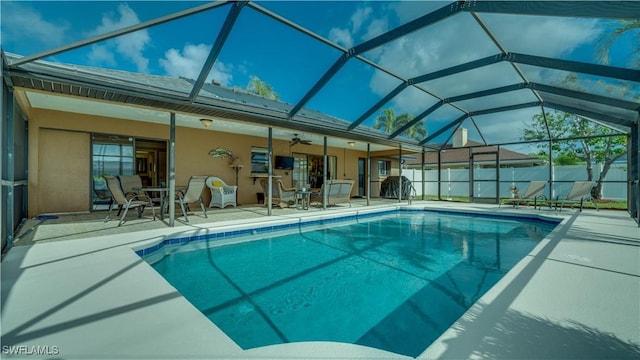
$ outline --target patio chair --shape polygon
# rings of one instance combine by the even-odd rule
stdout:
[[[571,207],[576,204],[579,204],[580,206],[579,210],[582,211],[584,202],[590,202],[594,204],[597,211],[599,211],[598,204],[593,199],[591,193],[593,186],[593,181],[575,181],[571,188],[566,196],[560,195],[550,202],[550,207],[554,204],[557,211],[559,204],[560,206],[560,212],[565,204],[571,204]]]
[[[191,176],[188,183],[186,190],[182,191],[177,191],[175,195],[175,202],[180,204],[181,210],[186,222],[189,222],[187,215],[188,203],[199,203],[202,210],[205,218],[208,218],[202,197],[202,192],[205,187],[205,182],[208,176]]]
[[[124,193],[127,198],[138,195],[139,196],[146,196],[147,194],[142,191],[142,181],[140,175],[118,175],[117,177],[120,183],[120,185]],[[119,216],[122,208],[120,208],[117,215]]]
[[[229,205],[236,207],[237,203],[236,196],[237,198],[237,186],[233,186],[227,185],[224,181],[219,178],[214,176],[211,176],[206,179],[206,185],[209,189],[211,193],[211,200],[209,206],[209,208],[216,206],[216,207],[223,208]]]
[[[104,222],[108,221],[111,217],[111,212],[113,207],[113,203],[117,204],[119,208],[118,214],[119,216],[121,210],[124,209],[123,213],[118,224],[118,227],[122,225],[129,209],[135,207],[138,211],[138,218],[141,218],[145,207],[150,205],[153,215],[153,219],[155,222],[155,210],[153,204],[148,196],[144,195],[134,195],[126,196],[122,188],[119,180],[114,176],[103,176],[113,200],[113,202],[109,207],[109,212]]]
[[[526,203],[527,205],[531,202],[535,203],[534,204],[534,209],[537,208],[538,200],[540,200],[540,206],[542,206],[542,201],[546,200],[546,196],[543,194],[547,181],[530,181],[525,191],[521,196],[513,198],[501,200],[499,207],[503,204],[511,204],[518,209],[520,203]]]
[[[327,190],[327,205],[336,205],[340,203],[348,203],[351,208],[351,192],[354,182],[353,180],[339,180],[329,180],[325,182],[319,192],[313,192],[309,201],[323,204],[324,198],[323,192]]]
[[[110,208],[113,203],[113,198],[107,187],[106,180],[102,177],[95,177],[93,180],[94,185],[93,186],[93,190],[94,192],[92,204],[93,204],[93,210],[97,210],[101,205],[106,205]]]
[[[297,200],[296,194],[297,188],[289,188],[285,187],[281,180],[277,179],[272,179],[272,188],[273,192],[272,197],[272,204],[281,207],[281,208],[296,204]],[[268,179],[264,178],[259,181],[263,189],[265,195],[265,199],[268,199]]]
[[[138,195],[142,194],[141,190],[143,186],[142,185],[142,181],[140,175],[119,175],[118,180],[120,181],[121,187],[125,194],[126,195]]]

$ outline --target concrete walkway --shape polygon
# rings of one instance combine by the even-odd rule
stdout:
[[[167,359],[325,358],[402,359],[398,355],[357,345],[319,342],[284,344],[243,351],[130,249],[172,237],[236,228],[250,222],[277,222],[292,218],[330,216],[365,209],[356,205],[352,208],[336,207],[326,211],[313,210],[278,209],[272,217],[262,216],[264,208],[254,207],[210,211],[208,220],[198,212],[190,216],[190,223],[171,228],[159,221],[132,218],[119,229],[116,221],[105,222],[94,214],[65,217],[23,227],[22,232],[28,232],[2,259],[2,333],[3,357],[86,359]],[[625,212],[618,211],[566,210],[559,214],[546,210],[434,202],[414,202],[414,206],[475,211],[528,213],[562,217],[563,222],[419,357],[424,359],[605,358],[639,358],[640,352],[640,230]],[[381,204],[366,209],[393,207],[399,204]]]

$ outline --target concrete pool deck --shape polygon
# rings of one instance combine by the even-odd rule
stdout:
[[[331,217],[341,213],[401,206],[397,202],[366,207],[336,207],[326,211],[274,210],[274,217],[263,217],[264,208],[248,207],[209,212],[209,219],[194,213],[188,226],[177,221],[175,229],[147,218],[130,220],[118,229],[116,220],[105,223],[95,214],[70,216],[25,226],[22,232],[28,232],[2,259],[2,357],[86,359],[176,359],[317,358],[402,359],[406,357],[358,345],[324,342],[282,344],[244,351],[206,318],[131,249],[172,237],[223,229],[232,229],[252,221],[275,223],[303,217]],[[561,212],[489,205],[415,201],[413,206],[440,209],[551,216],[562,218],[562,223],[419,357],[425,359],[512,358],[640,358],[640,229],[625,211],[565,210]]]

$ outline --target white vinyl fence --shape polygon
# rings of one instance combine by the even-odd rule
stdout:
[[[500,197],[511,197],[510,187],[514,186],[524,192],[529,181],[534,180],[549,181],[549,168],[545,166],[530,167],[500,168]],[[449,197],[469,197],[469,169],[441,169],[441,196],[445,199]],[[587,181],[586,165],[574,165],[572,166],[553,166],[553,188],[552,197],[565,194],[569,191],[573,181]],[[602,189],[602,198],[612,200],[623,201],[627,199],[627,167],[619,166],[610,168],[605,178],[605,182]],[[432,196],[437,196],[438,192],[438,170],[424,170],[425,186],[425,195]],[[495,196],[495,181],[476,181],[474,185],[474,196],[478,197],[487,196]],[[411,180],[418,196],[422,196],[422,173],[420,169],[403,169],[402,175]],[[475,168],[474,172],[474,179],[495,179],[495,168]],[[594,182],[600,177],[601,166],[597,164],[594,168]],[[544,192],[549,197],[549,184]]]

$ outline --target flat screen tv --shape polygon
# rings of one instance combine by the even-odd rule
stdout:
[[[275,167],[276,169],[289,170],[293,170],[294,164],[294,159],[293,157],[283,156],[276,156],[275,159]]]

